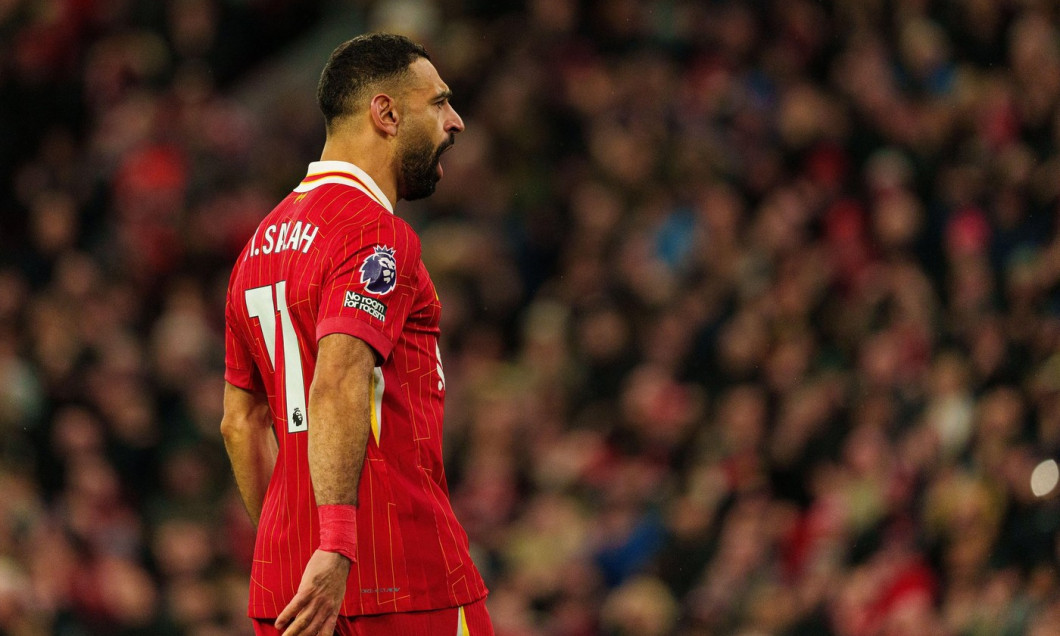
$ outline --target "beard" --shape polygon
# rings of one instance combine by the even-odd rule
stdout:
[[[438,167],[442,153],[455,142],[451,134],[437,149],[432,144],[428,134],[417,132],[400,146],[400,169],[398,185],[398,198],[410,201],[425,198],[434,193],[437,183],[440,178]]]

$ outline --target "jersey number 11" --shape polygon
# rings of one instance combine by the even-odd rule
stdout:
[[[289,433],[305,432],[308,428],[305,392],[301,353],[297,337],[286,302],[286,280],[272,285],[245,290],[245,300],[249,317],[258,319],[263,338],[274,373],[279,373],[276,363],[276,338],[280,339],[283,349],[285,388],[285,397],[287,428]],[[277,334],[275,320],[277,309],[280,317],[281,333]]]

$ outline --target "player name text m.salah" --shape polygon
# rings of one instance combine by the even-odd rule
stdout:
[[[298,221],[293,223],[287,222],[267,226],[261,234],[262,243],[258,246],[256,240],[254,247],[247,251],[247,258],[261,254],[270,254],[293,250],[298,250],[306,254],[318,233],[320,227],[308,222]]]

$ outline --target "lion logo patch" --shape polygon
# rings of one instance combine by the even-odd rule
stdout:
[[[397,269],[395,254],[397,249],[376,245],[372,254],[366,257],[360,268],[360,282],[365,285],[364,290],[371,294],[381,296],[388,294],[396,287]]]

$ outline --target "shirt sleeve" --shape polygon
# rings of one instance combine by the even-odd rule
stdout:
[[[237,308],[233,307],[231,289],[226,302],[225,323],[225,380],[235,386],[251,391],[263,391],[264,387],[250,351],[244,338],[240,337],[240,331],[238,326],[243,318]]]
[[[411,312],[416,297],[421,248],[418,238],[408,225],[398,219],[390,218],[370,230],[361,230],[343,237],[333,253],[333,267],[324,277],[317,326],[317,340],[334,333],[343,333],[361,339],[374,349],[380,361],[386,360],[394,347]]]

